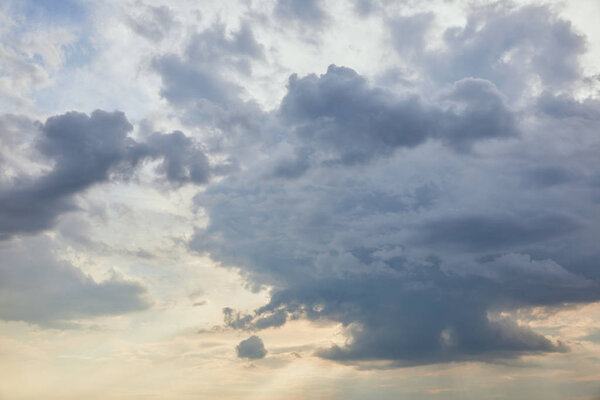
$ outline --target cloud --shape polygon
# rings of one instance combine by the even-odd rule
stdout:
[[[563,236],[573,232],[580,226],[578,222],[567,216],[558,214],[538,215],[528,213],[524,215],[512,215],[508,214],[494,215],[464,215],[424,223],[420,226],[416,241],[430,246],[443,245],[457,246],[468,249],[473,252],[508,248],[520,246],[526,246],[539,241],[545,241]]]
[[[192,138],[186,136],[180,131],[176,131],[169,134],[154,133],[149,136],[146,143],[151,150],[151,154],[158,158],[162,157],[163,161],[159,169],[163,172],[166,178],[170,182],[179,184],[188,183],[203,184],[207,183],[210,177],[211,171],[208,159],[204,152]]]
[[[321,350],[319,356],[343,362],[386,360],[396,366],[467,360],[490,361],[527,354],[565,351],[566,347],[508,319],[493,319],[491,313],[533,306],[559,306],[564,303],[583,303],[598,300],[598,282],[571,270],[573,263],[560,264],[551,257],[571,253],[578,236],[585,233],[586,224],[570,216],[554,212],[531,211],[531,201],[517,212],[491,213],[489,209],[503,206],[492,198],[484,205],[488,212],[478,215],[467,209],[457,215],[452,204],[454,196],[445,184],[440,187],[411,184],[398,170],[402,157],[395,157],[396,162],[348,168],[320,169],[293,180],[283,181],[267,180],[248,171],[240,178],[225,179],[196,197],[197,204],[206,208],[210,221],[206,229],[198,229],[191,243],[192,248],[209,254],[223,264],[239,267],[251,282],[275,286],[270,303],[248,314],[225,309],[225,323],[234,329],[255,330],[284,325],[289,319],[304,318],[316,321],[335,321],[345,326],[349,341],[348,346]],[[474,188],[468,181],[453,190],[464,198]],[[464,170],[454,171],[453,185],[474,165],[472,158]],[[562,249],[557,255],[547,251],[560,244]],[[514,186],[520,186],[518,174]]]
[[[35,238],[14,240],[8,245],[3,245],[0,249],[2,260],[0,264],[0,318],[9,321],[23,321],[46,327],[64,327],[75,326],[72,321],[100,316],[124,314],[148,309],[151,304],[145,287],[136,282],[126,280],[116,274],[106,280],[99,282],[69,263],[56,257],[53,252],[53,241],[44,236]]]
[[[245,358],[253,360],[260,359],[264,358],[267,352],[262,341],[258,336],[254,335],[247,339],[242,341],[236,346],[237,356],[240,358]]]
[[[250,73],[249,59],[260,59],[264,57],[263,46],[256,41],[254,34],[248,22],[242,22],[238,30],[228,36],[225,30],[225,26],[221,24],[215,24],[208,29],[191,36],[186,52],[186,56],[192,61],[209,64],[220,63],[227,63],[234,66],[240,71]]]
[[[297,21],[301,23],[316,26],[322,25],[326,21],[327,16],[320,6],[318,0],[278,0],[274,10],[274,14],[281,19],[291,21]]]
[[[548,92],[544,92],[538,97],[537,105],[542,112],[555,118],[560,119],[575,118],[587,120],[600,120],[600,101],[596,99],[591,99],[589,98],[582,101],[578,101],[565,94],[560,94],[554,95]]]
[[[181,104],[198,99],[203,100],[217,104],[225,104],[235,97],[240,88],[235,85],[224,80],[213,69],[193,66],[184,62],[174,55],[168,55],[155,60],[153,64],[155,69],[161,74],[163,85],[161,95],[174,104]]]
[[[259,108],[252,103],[240,100],[245,91],[231,79],[237,74],[245,77],[251,75],[252,63],[264,58],[263,47],[256,40],[248,23],[242,23],[237,31],[228,36],[225,31],[225,25],[215,24],[209,28],[190,37],[183,55],[171,53],[156,57],[152,62],[152,67],[160,75],[162,82],[161,95],[179,110],[183,111],[185,120],[194,124],[200,123],[209,124],[226,129],[247,119],[253,119],[253,113],[260,113]]]
[[[176,20],[170,7],[164,6],[151,7],[147,7],[144,13],[136,17],[130,16],[128,22],[131,28],[138,34],[152,41],[159,41],[163,39],[176,24]]]
[[[491,81],[478,78],[463,78],[443,86],[436,94],[400,93],[375,87],[350,68],[330,66],[324,75],[292,76],[279,109],[268,115],[257,138],[262,141],[257,147],[236,148],[241,167],[195,196],[196,205],[204,209],[210,221],[206,227],[197,228],[189,246],[226,266],[238,267],[252,287],[271,286],[273,295],[267,305],[249,312],[224,309],[225,324],[231,328],[252,331],[279,326],[298,318],[342,324],[348,343],[319,350],[317,356],[351,365],[384,360],[392,367],[463,361],[495,362],[527,355],[568,351],[568,345],[537,333],[526,324],[501,316],[503,312],[532,307],[554,307],[600,300],[597,275],[591,262],[595,253],[592,188],[584,179],[568,181],[581,196],[577,199],[561,191],[540,191],[540,186],[550,190],[552,185],[524,185],[539,168],[562,168],[575,163],[583,170],[596,169],[587,148],[573,146],[569,157],[544,146],[545,140],[565,140],[576,132],[582,142],[593,141],[593,120],[586,109],[590,103],[567,101],[576,122],[557,113],[539,113],[538,98],[519,105]],[[572,257],[576,254],[589,256],[578,261]],[[251,157],[260,148],[261,158]]]
[[[33,142],[3,139],[3,160],[11,166],[0,187],[0,219],[3,238],[48,229],[64,213],[76,208],[76,195],[101,182],[130,179],[143,161],[156,160],[158,174],[173,187],[185,184],[207,185],[194,197],[194,206],[204,210],[208,223],[196,228],[189,247],[226,267],[238,269],[252,289],[269,286],[270,302],[255,310],[224,309],[224,323],[231,328],[250,331],[279,327],[297,318],[342,325],[348,342],[317,351],[318,357],[355,364],[384,360],[390,367],[474,360],[492,362],[533,354],[564,352],[569,346],[533,330],[527,323],[503,315],[527,307],[555,307],[599,301],[597,202],[597,100],[576,100],[569,92],[581,77],[578,60],[584,49],[584,39],[546,6],[514,7],[502,3],[473,9],[464,26],[445,29],[439,48],[426,46],[436,20],[432,14],[421,14],[389,20],[390,37],[397,52],[415,73],[406,75],[404,88],[381,87],[352,68],[332,65],[322,74],[291,75],[281,103],[266,111],[251,100],[242,83],[251,78],[257,62],[271,63],[271,49],[257,41],[248,20],[231,32],[220,22],[190,36],[180,52],[155,55],[150,66],[161,77],[161,95],[181,120],[206,136],[203,144],[180,132],[147,134],[135,141],[131,135],[133,128],[123,113],[98,111],[88,115],[73,112],[50,118],[40,125],[6,118],[7,127],[32,131]],[[115,280],[98,283],[68,268],[52,265],[50,271],[68,271],[61,279],[89,289],[99,305],[57,309],[52,319],[67,320],[81,316],[124,311],[104,301],[106,292],[126,292],[130,310],[136,309],[136,285]],[[275,4],[274,15],[285,23],[322,28],[328,17],[317,2],[283,1]],[[256,335],[238,345],[239,357],[265,357],[262,341]],[[10,156],[10,148],[41,155],[34,167]],[[166,33],[150,24],[145,34],[159,38]],[[42,321],[30,305],[23,312],[31,321]],[[223,165],[210,165],[212,159],[227,160]]]
[[[140,143],[128,136],[133,127],[122,112],[109,112],[97,110],[90,115],[74,112],[51,117],[37,127],[32,151],[28,157],[39,157],[50,165],[37,173],[17,171],[10,177],[5,177],[0,188],[0,238],[6,239],[16,234],[36,233],[54,225],[61,214],[77,209],[74,197],[94,185],[114,179],[127,179],[133,175],[138,164],[145,159],[162,159],[161,171],[165,174],[168,181],[177,184],[192,182],[199,184],[206,183],[210,174],[210,166],[202,150],[196,143],[179,132],[162,135],[158,133],[151,135],[146,143]]]
[[[13,179],[10,185],[4,185],[0,192],[0,205],[1,235],[5,237],[18,233],[30,233],[39,231],[53,225],[60,214],[76,208],[71,196],[98,182],[107,181],[112,172],[125,172],[134,166],[141,156],[134,142],[127,138],[127,133],[133,129],[122,113],[111,113],[96,111],[90,116],[74,112],[50,118],[40,128],[40,133],[35,146],[40,155],[53,162],[52,168],[38,176],[20,176]]]
[[[396,48],[401,56],[412,55],[414,65],[435,79],[442,82],[451,82],[470,77],[485,79],[495,83],[504,94],[511,96],[526,94],[537,78],[543,87],[563,88],[580,77],[578,58],[585,50],[585,39],[575,32],[570,22],[557,17],[549,6],[539,5],[516,7],[507,2],[497,2],[491,5],[470,8],[466,25],[445,29],[443,36],[443,48],[428,50],[422,44],[422,37],[431,27],[433,20],[424,14],[419,14],[391,21],[391,27]],[[407,40],[406,32],[417,40]],[[556,63],[548,64],[547,59],[556,59]]]
[[[501,96],[492,83],[477,79],[467,79],[456,82],[443,98],[452,105],[448,108],[427,104],[416,95],[399,96],[383,89],[370,87],[365,79],[351,69],[331,65],[325,74],[318,77],[314,74],[301,78],[291,75],[288,86],[288,92],[282,101],[279,112],[285,124],[296,134],[303,146],[314,146],[336,156],[322,161],[330,163],[340,163],[348,165],[365,162],[377,156],[392,154],[395,149],[415,147],[430,139],[438,139],[458,150],[467,150],[478,141],[493,138],[505,138],[518,135],[518,131],[515,118],[505,105]]]

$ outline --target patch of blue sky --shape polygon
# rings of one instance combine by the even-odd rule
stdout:
[[[25,0],[13,2],[13,9],[25,22],[29,23],[47,25],[57,25],[81,23],[89,16],[89,2],[78,0]]]
[[[88,65],[96,53],[94,46],[90,38],[90,32],[83,32],[78,35],[77,39],[75,42],[65,46],[63,48],[65,59],[65,68],[75,68]]]
[[[65,59],[65,68],[76,67],[88,64],[94,53],[90,38],[93,32],[93,23],[89,23],[93,12],[92,5],[89,1],[75,0],[15,0],[10,5],[10,12],[16,23],[9,34],[14,37],[22,37],[33,32],[51,29],[65,29],[76,35],[76,41],[62,47]],[[35,55],[29,60],[44,67],[44,60],[38,55]]]

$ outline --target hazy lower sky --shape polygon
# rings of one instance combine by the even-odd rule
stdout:
[[[151,0],[3,0],[0,9],[0,400],[150,399],[418,399],[600,400],[600,3],[596,1],[308,0],[171,1]]]

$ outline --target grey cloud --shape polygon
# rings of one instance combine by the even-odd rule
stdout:
[[[0,250],[2,261],[0,265],[0,318],[4,320],[23,321],[47,327],[61,327],[74,326],[71,321],[105,315],[115,315],[144,310],[151,306],[146,288],[136,282],[128,281],[116,276],[104,281],[99,282],[67,262],[57,259],[52,252],[52,242],[43,236],[38,238],[13,241],[9,247],[5,245]]]
[[[443,98],[451,107],[426,105],[417,95],[401,97],[382,89],[370,87],[364,78],[351,69],[331,65],[323,76],[309,75],[299,79],[295,74],[289,79],[288,93],[282,101],[279,112],[285,123],[292,127],[302,142],[324,148],[339,157],[325,161],[353,164],[367,161],[378,155],[389,155],[399,147],[412,148],[430,139],[438,139],[458,150],[467,150],[476,142],[484,139],[509,137],[518,135],[516,119],[504,103],[501,95],[490,82],[478,79],[467,79],[456,82]]]
[[[580,174],[568,168],[561,166],[541,166],[533,168],[524,173],[524,181],[537,187],[542,188],[551,187],[576,181],[581,178]]]
[[[138,34],[152,41],[161,41],[176,24],[176,21],[172,11],[169,7],[162,5],[164,6],[152,7],[147,7],[144,13],[136,17],[132,16],[129,16],[128,21],[131,28]]]
[[[302,175],[310,168],[312,151],[307,148],[301,148],[295,152],[294,157],[290,159],[277,160],[274,169],[273,176],[281,178],[296,178]]]
[[[42,230],[54,224],[60,214],[76,208],[72,200],[73,195],[96,183],[108,180],[111,173],[124,173],[135,165],[141,156],[135,144],[127,135],[132,128],[122,112],[109,113],[96,110],[91,116],[73,112],[49,118],[41,128],[36,147],[41,154],[54,162],[52,169],[39,177],[20,176],[0,189],[0,235],[5,237],[17,233],[30,233]]]
[[[165,135],[153,134],[146,143],[139,143],[127,135],[134,129],[122,112],[108,112],[97,110],[90,115],[74,112],[48,118],[33,137],[35,150],[52,166],[34,175],[21,171],[12,177],[5,177],[0,187],[0,238],[6,239],[16,234],[35,233],[53,226],[61,214],[78,209],[73,197],[94,185],[115,178],[126,179],[132,176],[137,165],[143,160],[149,158],[163,158],[162,169],[168,181],[178,184],[189,182],[206,183],[210,174],[210,168],[203,150],[180,132]]]
[[[419,15],[390,22],[391,28],[395,34],[395,43],[400,54],[407,55],[407,51],[414,53],[414,63],[431,76],[444,82],[451,82],[470,77],[486,79],[497,85],[503,93],[513,96],[522,94],[533,77],[539,77],[544,86],[559,88],[579,78],[580,74],[578,58],[585,51],[585,42],[583,37],[574,32],[570,22],[560,19],[546,6],[535,6],[515,7],[505,2],[501,2],[472,9],[465,26],[446,29],[444,36],[445,49],[428,52],[423,49],[418,40],[422,36],[421,32],[427,32],[431,21]],[[403,27],[415,25],[418,33],[413,46],[407,45],[406,36],[401,34]],[[546,60],[556,60],[551,64]]]
[[[204,100],[218,104],[225,104],[235,98],[240,88],[220,77],[217,71],[212,68],[200,66],[194,66],[185,62],[175,55],[169,55],[154,60],[153,66],[161,75],[163,86],[161,91],[161,95],[176,105],[182,105],[189,101],[200,100]]]
[[[299,79],[296,75],[290,77],[287,96],[282,100],[280,110],[281,116],[288,124],[292,124],[302,141],[319,143],[338,153],[340,163],[351,164],[367,160],[377,153],[388,153],[397,147],[413,147],[425,141],[435,131],[434,112],[430,112],[416,97],[400,99],[385,91],[370,88],[365,80],[351,69],[331,65],[326,74],[320,76],[310,75]]]
[[[154,133],[148,138],[147,143],[156,157],[162,157],[163,160],[160,169],[165,175],[168,181],[179,184],[192,182],[196,184],[203,184],[208,182],[211,173],[209,162],[204,152],[191,138],[186,136],[181,131],[176,131],[169,134]]]
[[[453,101],[452,111],[444,121],[444,127],[438,135],[443,142],[459,150],[468,150],[476,141],[486,139],[514,137],[518,135],[517,121],[511,110],[506,106],[502,96],[491,82],[485,80],[468,78],[454,83],[451,91],[447,94],[447,99]]]
[[[245,358],[253,360],[265,358],[267,352],[262,341],[258,336],[254,335],[247,339],[240,342],[236,348],[238,358]]]
[[[367,16],[373,13],[378,10],[382,7],[382,0],[354,0],[354,11],[362,16]]]
[[[241,71],[246,73],[250,73],[250,65],[249,61],[253,59],[260,59],[264,57],[262,45],[257,42],[250,26],[247,22],[243,22],[237,31],[232,33],[230,38],[226,35],[225,26],[221,24],[217,24],[202,32],[197,33],[190,38],[190,42],[186,50],[186,55],[190,61],[198,63],[206,63],[210,65],[217,63],[225,63],[236,68]]]
[[[239,267],[250,283],[274,286],[270,303],[250,313],[225,309],[225,324],[232,328],[251,331],[280,326],[295,318],[342,323],[346,328],[348,345],[318,351],[320,357],[352,364],[384,359],[394,366],[473,360],[493,362],[529,354],[567,351],[568,345],[551,340],[510,319],[495,318],[494,313],[530,307],[559,307],[567,303],[585,303],[599,300],[596,264],[568,258],[572,253],[591,254],[590,207],[574,206],[572,197],[562,200],[560,192],[546,193],[522,187],[524,168],[514,168],[507,159],[473,157],[430,144],[411,154],[378,154],[372,162],[336,168],[316,168],[287,180],[271,180],[256,172],[257,163],[226,178],[196,196],[196,203],[207,211],[209,226],[197,230],[190,244],[194,250],[205,252],[224,265]],[[295,108],[290,117],[308,121],[326,107],[309,101]],[[475,91],[492,89],[489,83],[473,80]],[[520,148],[517,159],[538,146],[532,142],[532,148]],[[304,146],[314,143],[307,139],[298,143]],[[485,110],[489,105],[484,101],[478,106]],[[526,167],[536,164],[526,158]],[[319,96],[325,104],[336,104]],[[458,109],[449,115],[460,115]]]
[[[469,151],[475,143],[488,139],[514,137],[518,135],[518,121],[502,95],[493,84],[482,79],[464,79],[437,93],[431,105],[415,93],[396,93],[370,85],[367,80],[352,69],[331,65],[325,74],[318,76],[313,74],[300,78],[295,74],[290,77],[287,92],[278,110],[267,114],[253,103],[241,100],[242,89],[235,84],[224,71],[239,72],[241,65],[262,58],[262,47],[256,42],[248,25],[243,25],[228,38],[222,25],[216,25],[192,37],[183,57],[170,54],[156,58],[152,64],[161,75],[163,83],[161,93],[171,104],[183,110],[184,119],[190,123],[209,124],[220,129],[221,133],[211,147],[220,151],[230,151],[238,157],[243,147],[259,147],[265,144],[276,149],[280,145],[288,145],[294,149],[272,164],[270,176],[296,178],[315,166],[353,165],[367,162],[382,155],[390,156],[397,148],[412,148],[431,140],[439,140],[458,151]]]
[[[402,275],[374,274],[345,279],[331,279],[308,282],[274,293],[270,303],[257,311],[256,315],[245,319],[243,329],[261,329],[282,324],[264,324],[264,315],[286,314],[291,318],[306,318],[310,320],[331,320],[341,322],[347,329],[352,340],[344,347],[335,346],[317,352],[320,357],[345,362],[354,362],[374,360],[386,360],[397,366],[403,366],[466,360],[491,361],[504,358],[512,358],[525,354],[566,351],[567,347],[560,343],[555,343],[526,327],[520,326],[507,319],[490,319],[487,314],[490,309],[505,302],[526,304],[539,302],[541,297],[548,296],[571,280],[572,275],[557,278],[553,283],[546,281],[544,291],[537,290],[538,298],[531,298],[523,291],[527,285],[519,284],[518,280],[531,274],[511,270],[511,281],[500,281],[478,277],[463,278],[445,274],[433,265],[405,269]],[[598,298],[593,293],[598,287],[582,287],[581,282],[572,283],[572,297],[583,289],[587,292],[587,299]]]
[[[436,16],[432,13],[421,13],[419,14],[395,18],[391,24],[391,33],[394,46],[398,53],[404,58],[414,57],[419,55],[425,47],[426,43],[426,35]]]
[[[581,226],[579,222],[568,216],[559,214],[546,214],[536,215],[533,211],[521,214],[514,214],[508,213],[496,215],[491,214],[483,215],[463,215],[456,217],[446,217],[442,219],[424,223],[419,229],[415,239],[421,244],[430,246],[441,245],[457,246],[475,252],[479,251],[498,250],[520,246],[527,246],[537,242],[553,239],[572,233]]]
[[[422,45],[433,19],[429,14],[399,19],[393,37],[398,51],[412,63],[422,81],[406,76],[411,91],[400,92],[377,87],[350,68],[330,66],[324,75],[290,76],[287,92],[277,110],[267,113],[241,100],[227,73],[243,73],[238,59],[254,62],[258,57],[238,47],[235,33],[227,38],[216,29],[194,39],[182,57],[169,56],[194,73],[163,77],[163,94],[191,120],[204,112],[220,131],[213,149],[239,164],[195,197],[195,205],[206,210],[208,225],[196,230],[189,246],[225,266],[238,268],[251,288],[272,287],[270,303],[253,311],[224,310],[224,322],[229,328],[251,331],[280,326],[295,318],[339,323],[346,329],[347,345],[319,350],[318,357],[355,364],[382,359],[396,366],[475,360],[494,362],[526,355],[568,351],[567,344],[552,340],[500,314],[530,307],[557,307],[600,300],[595,238],[597,234],[592,188],[581,179],[569,181],[569,192],[550,188],[571,178],[553,172],[566,169],[595,177],[595,101],[576,101],[555,93],[579,78],[578,56],[583,52],[583,39],[546,7],[513,8],[503,5],[480,7],[470,15],[465,27],[448,29],[443,37],[445,49],[429,53]],[[522,94],[538,78],[547,93],[536,99]],[[202,69],[207,59],[213,59],[223,69],[211,76]],[[201,86],[213,77],[214,91]],[[559,59],[554,69],[544,60]],[[554,149],[565,142],[565,152]],[[221,51],[209,43],[221,43]],[[297,15],[287,19],[302,22]]]
[[[274,12],[276,16],[285,20],[295,20],[308,25],[318,26],[324,23],[327,17],[325,13],[321,8],[318,0],[278,0],[276,4]]]
[[[600,101],[598,100],[589,98],[583,101],[578,101],[565,94],[554,95],[545,91],[538,99],[537,105],[542,112],[553,117],[558,119],[575,118],[580,118],[585,120],[596,121],[600,120]]]
[[[370,0],[357,0],[354,5],[354,8],[357,13],[361,15],[367,15],[371,13],[375,7],[374,6],[372,1]]]
[[[253,103],[240,101],[240,96],[243,92],[242,88],[230,80],[230,74],[250,75],[252,62],[264,58],[263,48],[256,40],[248,23],[243,23],[237,31],[227,36],[223,25],[217,24],[206,30],[192,36],[183,55],[169,54],[155,58],[152,63],[153,68],[160,74],[162,81],[161,95],[174,105],[184,110],[185,119],[193,123],[208,122],[214,125],[231,129],[233,125],[243,124],[261,112]]]

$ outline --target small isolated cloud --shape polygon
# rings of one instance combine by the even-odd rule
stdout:
[[[267,352],[264,346],[263,342],[261,338],[255,335],[253,335],[247,339],[240,342],[236,348],[238,358],[245,358],[254,360],[264,358]]]

